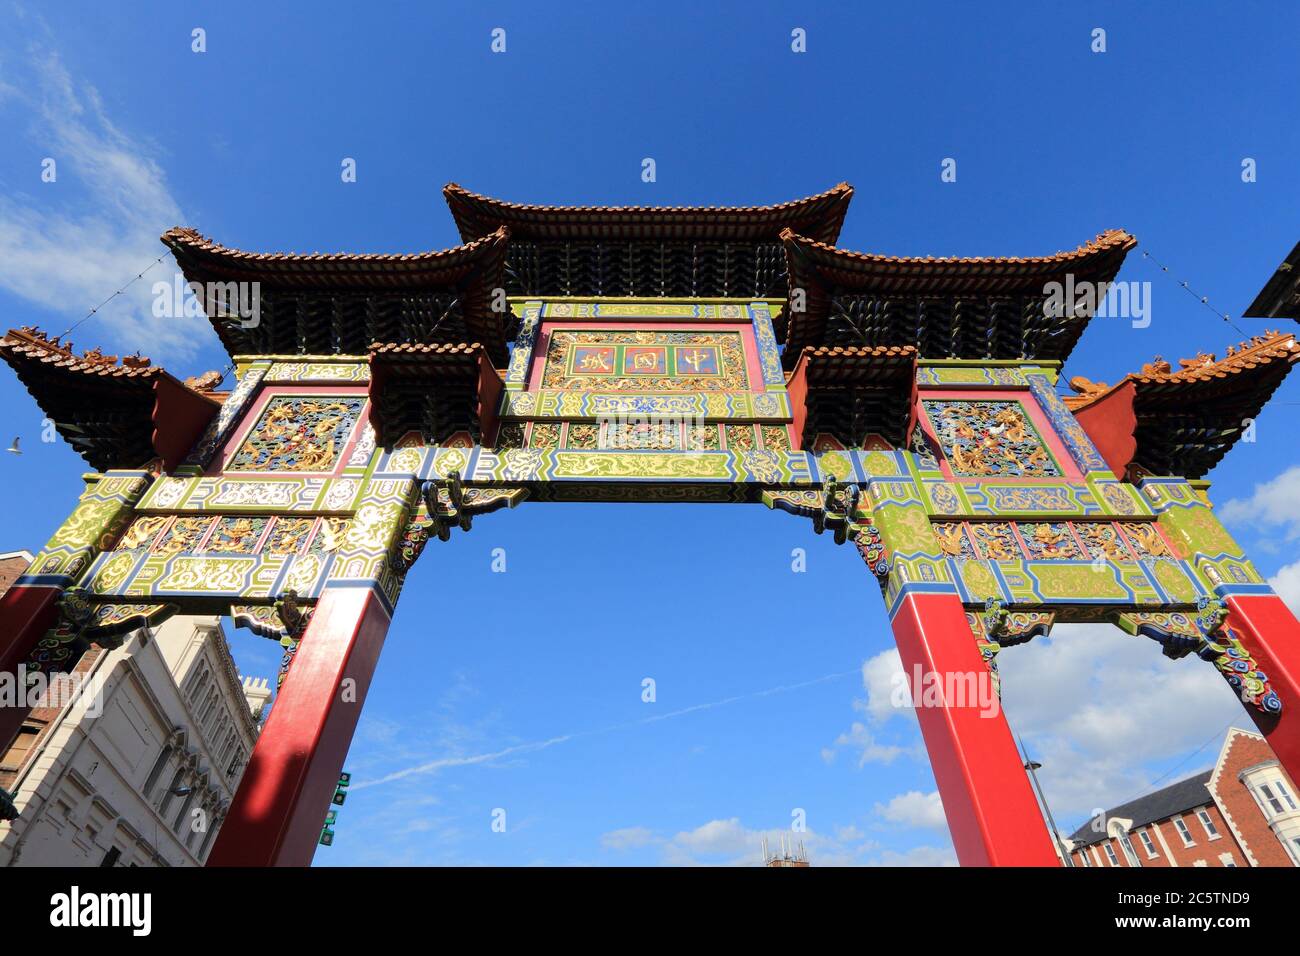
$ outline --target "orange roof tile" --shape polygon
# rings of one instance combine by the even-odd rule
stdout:
[[[468,240],[482,235],[500,225],[508,225],[517,238],[625,238],[776,241],[782,228],[795,227],[823,241],[833,242],[838,237],[854,188],[845,182],[819,194],[779,204],[751,206],[567,206],[512,203],[474,193],[452,182],[442,190],[463,238]]]
[[[1074,270],[1077,281],[1096,280],[1093,273],[1102,272],[1113,278],[1128,251],[1137,245],[1137,240],[1124,230],[1109,230],[1074,249],[1043,256],[1019,257],[901,257],[844,250],[786,229],[781,236],[791,260],[791,282],[797,272],[816,275],[839,286],[891,293],[930,293],[959,294],[969,292],[992,294],[1041,290],[1044,280]]]
[[[220,245],[190,228],[175,227],[160,236],[190,281],[260,281],[285,286],[320,288],[375,288],[454,284],[476,269],[497,269],[504,260],[504,252],[509,233],[501,227],[463,245],[445,250],[398,254],[372,253],[342,253],[250,252]]]

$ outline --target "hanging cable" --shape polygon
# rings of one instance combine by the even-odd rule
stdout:
[[[1250,337],[1233,323],[1229,315],[1218,310],[1210,304],[1208,297],[1200,295],[1190,288],[1189,283],[1185,280],[1175,280],[1179,285],[1209,310],[1224,321],[1245,338]],[[1158,267],[1164,273],[1169,274],[1173,278],[1168,267],[1163,264],[1148,252],[1144,250],[1142,254],[1143,258],[1148,259]]]
[[[115,298],[123,293],[133,284],[165,259],[170,253],[164,253],[96,307],[91,309],[89,313],[58,336],[58,340],[62,340],[83,323],[93,316],[101,309]]]

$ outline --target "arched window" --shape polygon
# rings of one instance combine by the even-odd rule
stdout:
[[[209,691],[201,713],[198,719],[200,726],[205,725],[210,714],[217,703],[218,693],[214,686]]]
[[[181,784],[186,772],[186,767],[181,766],[175,772],[166,790],[158,807],[158,812],[160,816],[164,816],[167,810],[173,801],[176,795],[175,791],[180,788]]]
[[[196,854],[200,862],[204,862],[211,845],[212,841],[221,825],[224,820],[224,813],[218,815],[214,815],[209,824],[208,831]]]
[[[143,796],[147,802],[151,802],[153,793],[158,783],[158,780],[170,759],[174,749],[171,743],[167,743],[162,749],[149,774],[142,789]]]
[[[204,692],[209,682],[210,674],[205,664],[202,668],[200,678],[196,683],[192,691],[189,695],[189,701],[192,707],[197,708]]]

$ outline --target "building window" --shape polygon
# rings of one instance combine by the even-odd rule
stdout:
[[[115,866],[120,858],[121,852],[117,846],[112,846],[105,854],[100,864],[100,867],[110,868]]]
[[[1149,859],[1155,859],[1158,855],[1151,837],[1149,831],[1145,829],[1139,832],[1139,836],[1143,844],[1146,854]]]
[[[142,791],[146,801],[151,798],[160,776],[164,770],[173,751],[172,745],[168,744],[162,750],[147,778]]]
[[[1230,853],[1222,853],[1219,857],[1222,866],[1235,868],[1237,865]]]
[[[184,774],[184,767],[176,771],[169,786],[162,796],[162,799],[158,807],[158,812],[159,816],[163,816],[176,795],[175,791],[180,789]]]
[[[1173,818],[1174,825],[1185,847],[1191,847],[1196,845],[1194,840],[1182,817],[1178,816]]]
[[[1274,814],[1280,814],[1285,812],[1282,803],[1269,784],[1265,783],[1260,785],[1260,792],[1267,806],[1271,808]]]
[[[1296,811],[1297,805],[1283,781],[1279,779],[1274,781],[1273,786],[1278,794],[1285,803],[1290,811]]]
[[[1120,865],[1112,844],[1109,841],[1104,844],[1105,851],[1111,866],[1116,867]]]
[[[1216,840],[1221,837],[1207,809],[1202,809],[1197,811],[1197,815],[1207,835],[1210,840]]]
[[[0,764],[7,768],[15,770],[19,769],[28,756],[40,733],[41,727],[25,722],[20,728],[16,738],[8,750],[0,760]]]
[[[1193,867],[1207,867],[1208,863],[1203,859],[1198,859],[1193,862]]]
[[[1079,854],[1079,856],[1082,861],[1082,865],[1086,868],[1092,868],[1092,863],[1086,849]]]
[[[1130,867],[1138,867],[1140,864],[1129,836],[1127,832],[1121,832],[1119,839],[1127,861]]]

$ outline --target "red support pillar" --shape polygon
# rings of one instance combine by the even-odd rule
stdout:
[[[311,862],[390,621],[390,615],[378,593],[368,588],[329,588],[322,594],[257,742],[237,793],[206,863],[210,866],[306,866]]]
[[[62,589],[54,586],[36,586],[14,585],[0,597],[0,673],[18,676],[18,670],[56,621]],[[5,752],[15,739],[24,720],[30,712],[30,707],[7,706],[0,708],[0,753]]]
[[[1251,705],[1246,709],[1293,780],[1300,781],[1300,623],[1281,599],[1272,593],[1229,595],[1224,598],[1229,611],[1226,623],[1235,629],[1244,648],[1251,654],[1282,702],[1281,714],[1268,714]]]
[[[976,699],[954,700],[951,694],[938,706],[916,706],[916,711],[944,808],[959,863],[964,866],[1059,866],[1060,863],[1000,704],[990,711],[986,695],[976,695]],[[939,681],[939,688],[987,686],[988,674],[960,600],[954,593],[911,593],[902,596],[891,623],[906,675],[913,688],[913,699],[923,704],[925,684]],[[982,707],[978,696],[986,696]]]

